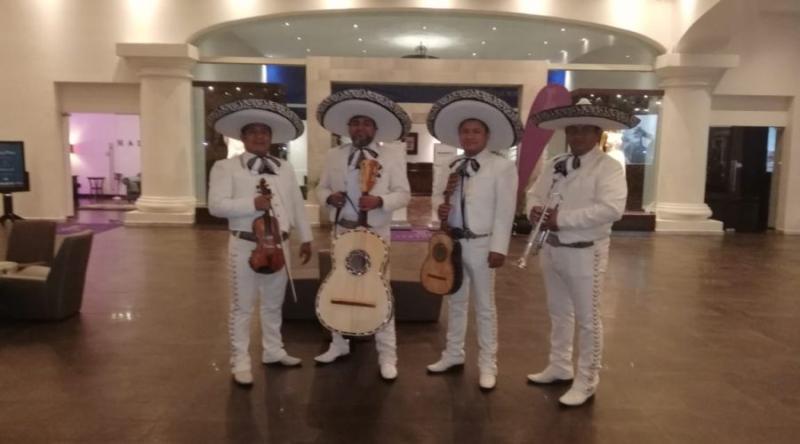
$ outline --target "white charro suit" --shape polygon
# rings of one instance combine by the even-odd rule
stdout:
[[[550,234],[556,236],[560,243],[574,246],[556,246],[546,243],[540,253],[540,262],[546,287],[551,324],[549,365],[560,375],[573,375],[572,354],[574,323],[578,322],[578,365],[573,386],[592,394],[598,384],[603,342],[599,306],[607,263],[611,225],[623,215],[627,196],[627,187],[622,167],[619,162],[596,148],[580,157],[580,166],[575,170],[572,155],[557,156],[555,160],[566,160],[567,176],[558,180],[555,189],[561,196],[557,219],[558,231]],[[554,162],[549,161],[534,186],[528,191],[526,209],[528,215],[533,207],[545,205],[554,175]]]
[[[391,240],[390,231],[393,212],[407,206],[410,199],[410,188],[407,177],[405,158],[393,148],[372,143],[367,147],[379,154],[376,159],[381,165],[380,176],[369,194],[381,197],[383,206],[367,212],[368,223],[373,231],[389,244]],[[346,192],[350,200],[340,212],[340,220],[357,221],[358,214],[356,209],[360,195],[358,184],[359,173],[355,167],[360,155],[356,152],[351,158],[350,154],[356,149],[350,143],[329,149],[316,191],[320,204],[325,205],[329,196],[336,192]],[[393,317],[384,327],[375,334],[376,345],[380,363],[396,365],[397,358],[396,347],[395,322]],[[341,334],[333,333],[333,344],[342,348],[348,347]],[[330,211],[330,221],[335,223],[336,208],[327,204]],[[336,226],[337,233],[343,232],[344,228]],[[365,150],[364,155],[368,158],[374,157]]]
[[[459,290],[448,297],[448,319],[447,344],[441,358],[448,362],[463,362],[465,337],[467,328],[468,301],[471,294],[475,304],[479,345],[480,349],[478,363],[481,374],[497,375],[497,317],[494,294],[495,270],[489,268],[488,259],[490,251],[507,255],[516,203],[517,173],[514,163],[496,153],[485,149],[473,158],[480,164],[477,172],[468,166],[469,177],[465,178],[464,194],[466,225],[472,233],[482,237],[459,240],[462,248],[463,270],[463,283]],[[461,185],[458,185],[450,200],[452,208],[447,222],[452,228],[464,228],[461,207]],[[443,193],[448,181],[448,177],[438,177],[436,183],[438,188],[433,190],[432,204],[435,210],[444,202]],[[462,156],[456,160],[454,168],[458,168]],[[442,169],[440,174],[450,174],[448,170]]]
[[[228,218],[230,231],[252,232],[252,221],[264,212],[255,209],[254,199],[259,193],[256,187],[263,177],[273,193],[272,204],[282,232],[288,233],[297,228],[301,242],[310,242],[312,238],[311,229],[306,217],[303,198],[292,165],[287,161],[281,159],[275,175],[255,173],[247,168],[247,161],[255,156],[246,152],[239,156],[216,162],[212,168],[210,176],[208,204],[210,213],[215,216]],[[232,294],[229,324],[231,347],[231,365],[234,372],[250,370],[249,342],[250,336],[250,321],[258,294],[259,299],[263,347],[262,362],[274,362],[286,356],[281,337],[282,308],[288,276],[286,270],[267,275],[256,273],[251,269],[248,262],[251,251],[255,248],[255,243],[230,235],[229,240],[229,265],[231,276]],[[286,267],[290,266],[290,252],[287,244],[285,250]]]

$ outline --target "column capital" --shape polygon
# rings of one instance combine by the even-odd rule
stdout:
[[[199,51],[194,45],[180,43],[176,44],[162,43],[118,43],[116,47],[117,55],[125,59],[136,71],[140,77],[174,77],[192,79],[191,70],[199,59]]]
[[[717,54],[689,54],[671,53],[658,56],[654,64],[654,69],[659,79],[659,84],[662,88],[679,87],[713,87],[726,70],[739,65],[739,55]]]

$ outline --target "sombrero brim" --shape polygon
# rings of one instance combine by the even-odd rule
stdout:
[[[239,140],[241,139],[241,130],[244,126],[257,123],[266,125],[271,128],[272,143],[286,143],[299,137],[304,132],[304,125],[298,116],[286,106],[277,103],[259,99],[248,99],[223,105],[209,115],[209,121],[213,122],[214,130],[228,137]]]
[[[318,120],[322,126],[332,133],[342,136],[348,135],[348,123],[354,116],[365,116],[374,120],[377,127],[374,141],[387,142],[397,140],[406,135],[410,129],[411,123],[408,114],[395,103],[386,97],[370,91],[362,90],[349,90],[331,95],[320,104],[317,115]]]
[[[555,130],[575,125],[590,125],[599,127],[606,130],[616,130],[633,128],[639,123],[639,119],[631,114],[618,109],[597,105],[572,105],[543,111],[531,116],[531,120],[535,122],[539,128]]]
[[[437,101],[431,109],[427,122],[429,131],[436,139],[450,146],[460,146],[458,126],[466,119],[476,119],[486,124],[489,129],[489,137],[487,143],[487,148],[493,150],[503,150],[515,145],[519,142],[522,129],[516,112],[505,102],[493,95],[477,90],[462,90],[450,94]]]

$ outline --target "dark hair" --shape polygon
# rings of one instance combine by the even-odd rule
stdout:
[[[489,127],[486,123],[479,119],[470,117],[463,120],[459,123],[458,127],[458,131],[461,131],[463,125],[467,122],[473,121],[479,123],[484,129],[487,134],[490,133]]]
[[[365,118],[370,120],[375,128],[377,129],[378,128],[377,124],[374,119],[368,116],[364,115],[354,115],[349,119],[347,124],[350,125],[353,120],[357,118]]]
[[[270,126],[266,124],[257,122],[253,122],[245,125],[241,127],[240,132],[241,135],[245,135],[244,134],[255,126],[262,126],[266,127],[269,131],[271,136],[272,130]]]

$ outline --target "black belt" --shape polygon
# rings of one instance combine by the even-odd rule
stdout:
[[[256,236],[252,232],[234,231],[231,231],[231,235],[240,239],[249,241],[253,242],[257,242]],[[289,233],[285,232],[282,232],[282,240],[286,242],[289,238]]]
[[[556,235],[551,234],[547,237],[546,242],[553,247],[581,248],[588,248],[594,245],[594,241],[582,241],[571,243],[562,243]]]
[[[488,237],[492,234],[491,233],[485,234],[474,234],[471,230],[467,229],[457,228],[450,228],[450,236],[457,240],[464,239],[468,239],[466,240]]]
[[[344,228],[350,229],[354,229],[358,227],[359,227],[359,223],[357,221],[353,221],[344,219],[341,219],[337,221],[338,225]]]

